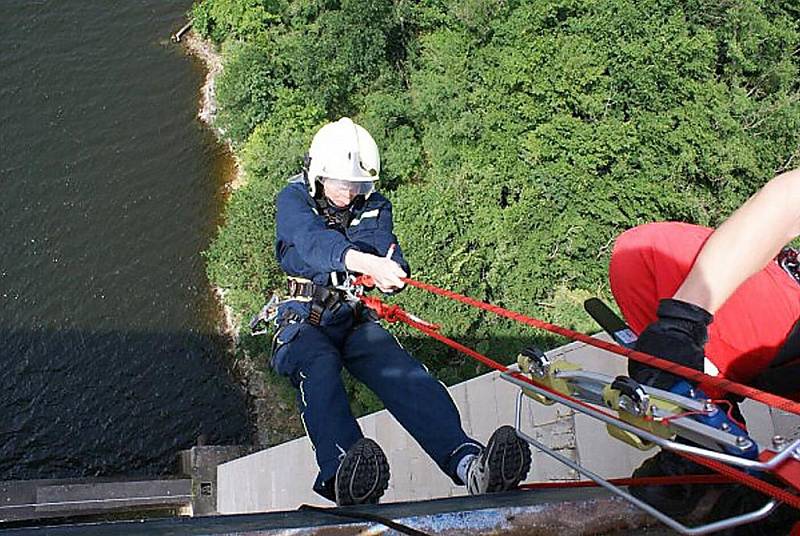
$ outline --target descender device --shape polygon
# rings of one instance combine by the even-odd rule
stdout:
[[[776,435],[769,446],[760,445],[733,416],[729,402],[712,400],[688,381],[682,381],[669,391],[643,385],[626,376],[610,376],[590,371],[566,360],[552,360],[541,350],[530,346],[519,354],[516,364],[500,377],[520,387],[515,416],[517,434],[530,444],[647,512],[676,531],[692,535],[705,534],[753,522],[767,517],[780,503],[773,498],[754,511],[697,527],[689,527],[632,495],[627,491],[531,437],[522,430],[523,401],[526,397],[545,405],[560,403],[604,422],[611,436],[635,448],[645,450],[656,447],[742,469],[749,477],[762,478],[768,474],[774,475],[785,484],[789,493],[797,493],[800,488],[800,439],[790,442]],[[618,344],[632,347],[637,337],[615,313],[599,300],[593,299],[585,307]],[[520,373],[531,382],[517,378]]]

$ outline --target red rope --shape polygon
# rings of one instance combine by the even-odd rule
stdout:
[[[729,477],[718,474],[711,474],[709,475],[692,475],[670,476],[628,478],[608,479],[608,482],[617,486],[651,486],[674,485],[703,484],[730,484],[736,482]],[[588,481],[573,481],[539,482],[519,485],[521,489],[576,488],[591,487],[596,487],[600,484],[590,480]]]
[[[747,431],[748,429],[745,423],[738,420],[733,414],[734,408],[734,404],[730,400],[720,399],[712,400],[713,403],[717,405],[726,405],[728,409],[727,409],[726,413],[729,419],[733,422],[743,430]]]
[[[417,319],[396,305],[388,305],[374,297],[362,296],[361,301],[367,306],[375,310],[379,317],[391,322],[401,321],[441,342],[470,356],[490,367],[545,390],[564,397],[577,404],[600,412],[614,420],[621,421],[618,417],[568,395],[553,390],[520,373],[508,373],[507,367],[476,351],[438,333],[438,326]],[[744,472],[716,461],[683,452],[677,452],[679,455],[710,468],[755,490],[770,496],[794,507],[800,510],[800,497],[786,490],[760,480]],[[497,307],[501,310],[541,324],[552,325]],[[573,333],[594,342],[594,340],[576,332],[553,326],[568,333]],[[423,288],[428,286],[408,279],[409,284]],[[496,307],[480,302],[475,302],[490,307]],[[567,333],[556,332],[568,337]],[[661,359],[656,360],[661,362],[670,363]],[[681,369],[692,370],[685,367],[678,367]],[[521,322],[532,324],[521,319]],[[471,301],[476,301],[469,298],[463,297]],[[646,353],[640,355],[648,357]]]
[[[663,417],[659,422],[665,426],[667,426],[669,422],[681,418],[693,415],[708,415],[708,413],[704,411],[687,411],[685,412],[666,417]]]
[[[800,510],[800,497],[787,490],[778,487],[761,480],[756,477],[715,460],[688,453],[678,452],[683,457],[696,463],[707,467],[722,475],[724,475],[736,480],[757,491],[770,496],[795,508]]]
[[[600,340],[581,333],[487,303],[428,284],[408,278],[403,278],[407,284],[493,313],[499,316],[504,317],[581,342],[675,374],[696,382],[711,385],[724,391],[733,393],[756,400],[781,410],[800,415],[800,403],[719,377],[713,377],[693,369],[612,343]]]

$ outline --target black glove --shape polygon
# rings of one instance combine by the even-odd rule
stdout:
[[[675,299],[662,299],[657,310],[658,320],[651,324],[642,332],[635,345],[636,350],[662,358],[681,365],[701,371],[704,367],[704,346],[708,339],[707,328],[714,317],[702,307]],[[640,383],[667,390],[683,378],[655,368],[633,361],[629,361],[629,375]]]

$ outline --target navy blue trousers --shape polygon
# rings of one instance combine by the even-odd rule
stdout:
[[[329,487],[344,453],[363,435],[351,411],[340,374],[343,367],[375,393],[382,401],[387,409],[435,462],[457,484],[463,484],[455,473],[458,462],[467,454],[479,453],[481,445],[467,436],[462,428],[458,411],[445,387],[430,375],[426,368],[409,354],[390,333],[381,326],[368,311],[359,311],[357,316],[349,305],[344,305],[334,314],[326,312],[321,326],[314,326],[304,322],[283,325],[276,334],[276,346],[271,363],[278,373],[288,377],[298,391],[298,403],[304,425],[314,447],[319,470],[314,489],[324,496],[330,496]]]

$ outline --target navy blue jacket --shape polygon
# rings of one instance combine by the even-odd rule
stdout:
[[[330,285],[332,272],[343,273],[345,269],[344,256],[350,248],[366,253],[384,257],[392,244],[396,245],[392,258],[410,275],[410,270],[393,231],[392,205],[381,193],[373,192],[360,210],[353,213],[349,226],[342,231],[329,228],[324,217],[318,213],[316,205],[302,180],[296,177],[277,196],[276,226],[277,234],[275,246],[276,256],[281,268],[289,275],[302,277],[313,280],[316,284]]]

